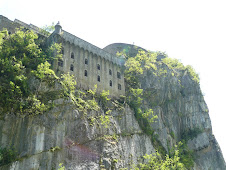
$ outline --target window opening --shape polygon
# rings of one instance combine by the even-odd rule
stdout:
[[[121,84],[118,84],[118,89],[121,90]]]
[[[112,75],[112,71],[113,70],[109,69],[109,75]]]
[[[74,53],[72,51],[71,55],[71,58],[74,59]]]
[[[70,70],[73,71],[74,71],[74,67],[71,63]]]
[[[112,88],[112,81],[110,79],[110,85]]]
[[[88,73],[86,69],[84,72],[84,76],[88,77]]]
[[[85,64],[88,64],[88,59],[85,59]]]
[[[101,82],[100,81],[100,76],[98,74],[97,81]]]
[[[97,69],[100,70],[100,64],[97,64]]]
[[[117,78],[121,79],[121,75],[120,72],[117,72]]]

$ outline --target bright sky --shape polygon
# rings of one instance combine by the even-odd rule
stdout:
[[[66,0],[62,1],[50,0],[0,0],[0,14],[5,16],[12,20],[16,18],[26,23],[35,25],[41,27],[45,25],[51,25],[52,22],[60,21],[63,29],[101,48],[105,47],[109,44],[119,42],[133,44],[152,51],[165,51],[170,57],[179,59],[186,65],[192,65],[199,74],[201,79],[201,86],[202,90],[205,95],[205,99],[210,111],[210,115],[212,123],[213,132],[219,143],[226,159],[226,111],[224,107],[226,94],[225,64],[226,52],[225,54],[226,42],[226,0],[142,0]]]

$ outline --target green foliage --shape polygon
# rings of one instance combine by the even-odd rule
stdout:
[[[111,99],[107,96],[109,96],[109,91],[106,91],[104,90],[100,93],[99,98],[102,104],[102,106],[106,111],[107,107],[106,109],[107,106],[107,102]]]
[[[199,83],[200,79],[199,80],[199,76],[195,71],[192,66],[188,65],[187,67],[186,65],[186,69],[191,77],[193,78],[191,79],[197,83]]]
[[[175,134],[172,130],[170,133],[170,134],[173,139],[175,139]]]
[[[95,97],[97,89],[97,84],[94,85],[94,90],[90,89],[87,91],[87,92],[91,94],[93,98]]]
[[[44,53],[34,41],[39,37],[31,31],[24,32],[18,28],[15,33],[10,35],[8,34],[7,30],[2,31],[0,35],[0,49],[0,66],[1,70],[0,75],[0,106],[3,110],[3,112],[13,112],[19,114],[24,114],[24,112],[30,113],[31,108],[35,108],[38,112],[43,110],[43,106],[40,102],[38,98],[29,86],[30,81],[34,76],[34,72],[41,68],[38,66],[48,60],[48,57],[45,52]],[[38,113],[35,110],[34,113]]]
[[[128,97],[127,101],[131,107],[132,108],[136,111],[134,112],[140,113],[140,110],[139,110],[142,103],[143,97],[142,99],[143,93],[143,89],[138,89],[140,88],[135,89],[131,87],[128,91],[129,94]]]
[[[174,59],[167,57],[163,59],[162,58],[162,62],[166,64],[170,69],[175,69],[184,70],[185,69],[184,65],[180,62],[179,61],[178,59]]]
[[[154,115],[154,113],[152,109],[150,109],[148,110],[143,113],[142,112],[142,117],[148,120],[149,124],[150,123],[156,122],[154,121],[159,118],[158,117],[157,115]]]
[[[72,100],[73,102],[77,102],[75,100],[74,94],[76,89],[75,85],[76,87],[76,81],[74,80],[74,76],[69,74],[68,72],[67,74],[63,74],[61,75],[61,79],[60,83],[62,87],[64,96],[67,97],[69,96]]]
[[[22,116],[40,114],[52,108],[54,104],[53,101],[62,97],[66,99],[69,97],[74,103],[75,99],[75,87],[76,83],[73,79],[73,77],[68,74],[61,75],[61,78],[57,77],[54,72],[50,67],[49,61],[62,57],[60,53],[61,48],[61,44],[53,44],[48,48],[39,48],[43,45],[37,43],[38,36],[31,31],[22,31],[21,29],[17,29],[15,33],[9,35],[7,30],[0,31],[0,69],[1,67],[0,76],[0,108],[3,113],[13,113]],[[51,87],[55,87],[56,84],[60,84],[60,89],[54,91]],[[90,106],[96,103],[90,102]]]
[[[196,128],[190,129],[185,129],[181,136],[183,140],[187,142],[189,140],[191,140],[197,137],[198,135],[199,134],[203,132],[204,131],[199,128],[197,126]]]
[[[61,149],[59,146],[54,146],[56,147],[52,147],[51,146],[50,151],[53,152],[57,151]]]
[[[185,170],[186,169],[184,165],[180,160],[179,154],[179,150],[176,149],[173,156],[171,157],[168,155],[167,154],[163,160],[161,156],[158,152],[157,152],[153,154],[143,156],[144,160],[145,158],[145,163],[140,163],[136,168],[136,169],[149,170],[181,170]]]
[[[180,63],[178,59],[172,59],[167,57],[163,59],[162,58],[162,62],[167,65],[170,69],[175,70],[173,69],[183,70],[187,70],[193,81],[196,81],[194,82],[199,83],[200,80],[198,75],[195,71],[192,66],[188,65],[189,66],[184,66],[181,62]],[[174,76],[174,73],[172,73],[172,76]]]
[[[46,25],[40,29],[40,32],[46,35],[50,35],[50,33],[52,33],[55,29],[55,24],[53,21],[51,25]]]
[[[184,143],[180,142],[179,141],[178,146],[176,146],[172,148],[171,147],[170,154],[169,154],[172,158],[175,154],[176,150],[180,151],[179,152],[180,161],[182,162],[187,169],[191,169],[194,165],[194,161],[195,157],[194,156],[193,151],[189,150],[187,145],[185,141],[182,142]]]
[[[8,164],[16,160],[17,158],[17,152],[13,149],[4,148],[0,147],[0,166]]]
[[[125,64],[126,68],[125,73],[126,82],[127,82],[129,87],[136,88],[140,87],[139,86],[139,76],[143,74],[144,70],[157,70],[156,62],[157,54],[155,53],[145,52],[141,50],[139,50],[137,55],[135,57],[131,58],[127,57],[128,58]]]
[[[110,120],[108,115],[102,115],[101,114],[100,119],[101,124],[105,126],[105,128],[108,128],[110,123]]]
[[[64,168],[63,163],[60,163],[59,165],[60,169],[59,167],[58,170],[65,170],[65,166]]]

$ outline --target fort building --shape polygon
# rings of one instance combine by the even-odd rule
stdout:
[[[53,67],[56,72],[60,72],[69,73],[75,77],[78,87],[86,90],[93,89],[96,84],[97,86],[97,92],[101,92],[103,90],[109,90],[110,96],[114,97],[118,97],[121,95],[125,95],[124,72],[124,67],[125,59],[122,57],[118,57],[114,54],[108,52],[89,43],[62,29],[62,28],[59,22],[55,25],[55,30],[52,34],[48,35],[40,31],[41,29],[31,24],[27,24],[23,22],[16,19],[12,21],[5,17],[0,15],[0,30],[7,28],[10,32],[14,32],[15,28],[24,27],[33,31],[46,40],[47,44],[55,43],[54,42],[62,44],[62,59],[53,62]]]

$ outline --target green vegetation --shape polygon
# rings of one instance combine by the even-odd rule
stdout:
[[[145,163],[141,163],[135,168],[138,170],[138,169],[145,170],[180,170],[184,170],[186,169],[184,165],[180,160],[179,153],[179,149],[178,151],[177,146],[174,147],[176,148],[173,155],[171,157],[167,154],[163,160],[161,156],[158,152],[157,152],[153,154],[143,156],[144,160],[145,158]]]
[[[141,108],[143,99],[143,89],[140,88],[140,79],[139,81],[140,76],[144,73],[144,70],[153,70],[153,71],[157,70],[156,61],[157,54],[155,53],[147,53],[141,50],[139,50],[138,54],[134,57],[129,58],[127,55],[128,59],[125,64],[126,68],[125,73],[125,77],[127,84],[128,87],[126,87],[127,91],[126,90],[127,102],[133,110],[134,108],[136,118],[137,118],[140,123],[140,124],[144,124],[142,122],[146,121],[150,123],[154,122],[157,117],[158,116],[154,115],[152,109],[146,110]]]
[[[197,137],[198,135],[199,134],[203,132],[203,130],[197,127],[196,128],[190,129],[185,129],[181,136],[183,140],[187,142],[189,140],[191,140]]]
[[[194,82],[195,81],[197,83],[199,83],[200,80],[198,75],[195,71],[192,66],[188,65],[189,66],[185,66],[180,62],[179,61],[179,60],[166,57],[167,58],[162,59],[162,62],[168,66],[171,70],[180,70],[187,71]],[[176,72],[175,72],[171,74],[173,75],[171,76],[174,76]]]
[[[17,156],[18,156],[16,151],[14,149],[4,148],[0,147],[0,166],[8,164],[16,160],[17,160]]]
[[[54,146],[56,147],[52,147],[51,146],[50,151],[53,152],[57,151],[61,149],[59,146]]]
[[[40,29],[41,30],[39,31],[45,35],[50,35],[51,32],[52,34],[53,30],[54,32],[55,26],[56,25],[53,21],[51,25],[46,25]]]
[[[142,102],[145,95],[151,95],[150,91],[146,91],[144,96],[144,90],[140,88],[141,86],[140,81],[145,71],[150,71],[156,76],[166,77],[168,71],[162,67],[162,64],[166,64],[171,71],[171,76],[179,76],[180,72],[177,71],[187,71],[192,80],[199,83],[199,79],[197,74],[196,74],[191,66],[185,66],[176,59],[171,59],[167,57],[157,62],[156,59],[157,53],[147,53],[139,51],[136,57],[130,58],[126,56],[128,59],[126,63],[125,77],[127,84],[126,90],[127,102],[134,111],[137,119],[140,126],[145,133],[151,136],[151,139],[154,146],[158,151],[156,154],[147,156],[144,158],[148,160],[149,164],[140,164],[140,169],[182,169],[189,168],[193,167],[194,163],[194,159],[193,152],[188,149],[186,141],[183,145],[182,143],[179,143],[178,148],[172,148],[168,156],[165,149],[162,145],[158,138],[158,134],[155,133],[151,126],[151,124],[158,118],[154,114],[152,109],[147,110],[143,108]],[[187,132],[181,136],[186,139],[190,138],[196,134],[197,130],[194,132]],[[171,131],[171,136],[175,139],[175,134]],[[165,160],[161,159],[165,157]]]
[[[59,167],[58,170],[65,170],[65,166],[64,168],[63,163],[60,163],[59,165],[60,169]]]
[[[187,145],[188,144],[183,141],[183,143],[181,142],[179,142],[177,147],[175,147],[171,148],[170,152],[169,154],[171,158],[174,154],[175,156],[175,150],[178,150],[179,151],[179,155],[178,155],[180,158],[181,164],[182,162],[187,169],[191,169],[194,165],[194,161],[195,157],[194,156],[193,151],[189,150]]]
[[[184,144],[180,144],[171,150],[168,156],[165,150],[151,126],[152,123],[158,118],[150,107],[148,110],[143,104],[144,99],[144,91],[141,87],[140,79],[145,72],[151,72],[156,76],[160,76],[165,77],[169,72],[161,67],[164,63],[172,71],[171,76],[179,76],[178,70],[183,71],[187,71],[194,82],[199,82],[198,76],[191,66],[185,66],[177,60],[166,57],[160,61],[156,61],[158,53],[152,52],[146,52],[139,50],[138,54],[134,57],[129,57],[124,54],[127,59],[125,64],[126,96],[114,101],[109,98],[109,91],[103,91],[99,94],[96,93],[97,87],[96,85],[92,91],[91,89],[86,92],[76,89],[76,82],[73,77],[69,73],[58,75],[51,69],[51,62],[62,57],[60,44],[53,44],[48,48],[40,48],[45,46],[39,42],[38,36],[31,31],[24,31],[17,29],[15,33],[9,35],[7,30],[1,31],[0,36],[0,114],[9,113],[24,117],[24,116],[41,114],[58,105],[54,102],[58,99],[64,99],[64,102],[71,105],[83,113],[83,118],[87,118],[90,126],[98,125],[107,128],[110,126],[112,116],[110,114],[112,109],[116,108],[120,110],[124,108],[125,101],[134,111],[139,124],[143,131],[150,136],[154,147],[159,151],[154,154],[144,156],[147,162],[139,164],[139,168],[144,169],[184,169],[184,166],[189,168],[194,165],[194,161],[193,153],[187,149],[186,140],[195,138],[201,131],[198,129],[185,131],[181,137],[185,140]],[[16,159],[16,154],[13,150],[0,148],[0,165],[8,164]],[[112,135],[104,135],[101,139],[118,141],[118,134]],[[89,110],[100,111],[94,115],[86,115]],[[61,149],[57,146],[49,150],[53,152]],[[113,167],[119,160],[113,159]],[[60,163],[60,170],[65,168]],[[171,135],[174,139],[175,135],[172,131]],[[100,113],[101,107],[104,113]],[[152,94],[147,91],[145,94]]]
[[[18,28],[14,34],[9,35],[7,30],[0,32],[0,66],[1,70],[0,75],[0,107],[3,112],[8,113],[13,113],[19,115],[25,115],[38,114],[42,113],[50,108],[51,104],[45,101],[44,98],[45,94],[40,95],[41,91],[40,92],[41,87],[44,83],[48,83],[49,87],[53,86],[53,82],[57,81],[58,79],[54,72],[50,69],[47,61],[49,61],[52,59],[51,54],[52,54],[51,50],[59,51],[58,46],[54,44],[49,49],[41,50],[36,42],[38,36],[31,31],[27,31],[25,32]],[[31,82],[37,80],[37,85],[31,85]],[[56,57],[60,57],[60,55],[56,55]]]
[[[94,99],[90,100],[83,100],[86,98],[86,94],[75,88],[76,83],[72,76],[68,74],[63,74],[58,77],[52,69],[50,63],[52,61],[62,57],[60,44],[53,44],[48,48],[39,48],[43,45],[38,40],[38,36],[31,31],[24,31],[18,28],[15,33],[9,35],[7,30],[1,31],[0,34],[0,66],[1,70],[0,75],[0,109],[1,113],[12,113],[21,116],[34,115],[41,114],[57,105],[53,102],[57,99],[70,100],[74,106],[83,111],[92,110],[96,110],[99,108],[97,103]],[[107,98],[104,92],[101,98]]]

